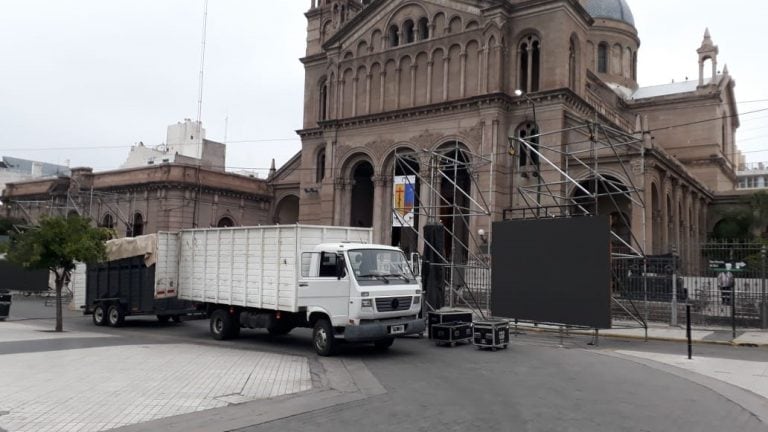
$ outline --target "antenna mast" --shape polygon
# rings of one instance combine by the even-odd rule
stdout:
[[[202,146],[201,127],[202,105],[203,100],[204,78],[204,72],[205,56],[207,33],[208,0],[204,0],[204,13],[202,29],[200,64],[199,77],[198,102],[197,119],[196,117],[197,125],[196,124],[197,130],[196,135],[200,143],[200,147]],[[198,148],[198,154],[202,155],[202,148]]]

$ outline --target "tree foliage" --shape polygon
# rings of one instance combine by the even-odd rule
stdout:
[[[77,216],[51,217],[43,218],[38,226],[30,227],[20,232],[11,232],[11,240],[7,256],[8,260],[29,269],[47,269],[55,273],[56,279],[57,314],[56,331],[62,331],[61,314],[61,293],[64,283],[69,280],[77,262],[93,263],[103,260],[106,256],[105,241],[112,237],[109,229],[92,227],[89,219]]]

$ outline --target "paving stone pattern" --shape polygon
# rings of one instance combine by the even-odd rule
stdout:
[[[167,345],[137,345],[78,349],[63,351],[0,355],[0,388],[2,392],[0,407],[0,427],[10,432],[78,432],[99,431],[171,416],[225,406],[231,404],[310,390],[312,385],[307,359],[302,357],[186,344]]]

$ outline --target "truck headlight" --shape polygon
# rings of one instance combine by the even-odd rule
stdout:
[[[414,298],[413,304],[415,305],[420,304],[421,300],[421,296],[419,295]]]
[[[369,299],[362,299],[361,302],[361,307],[364,308],[373,308],[372,299],[368,298]]]

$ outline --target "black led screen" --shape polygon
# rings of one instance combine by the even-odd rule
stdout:
[[[492,259],[492,312],[494,316],[539,322],[586,326],[593,328],[611,328],[610,228],[608,217],[574,217],[564,218],[494,222],[493,226]]]

